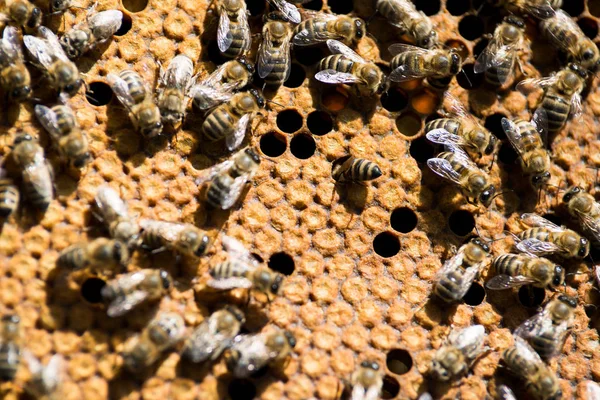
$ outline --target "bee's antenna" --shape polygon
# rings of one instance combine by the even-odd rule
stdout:
[[[280,106],[281,108],[285,108],[285,106],[281,104],[271,100],[267,100],[268,103],[270,103]]]
[[[460,71],[465,77],[465,78],[467,81],[470,87],[473,87],[473,85],[464,69],[465,68],[461,68],[461,71]]]

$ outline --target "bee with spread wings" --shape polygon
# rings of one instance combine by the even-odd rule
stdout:
[[[284,18],[288,21],[297,24],[301,23],[301,16],[299,11],[296,6],[285,0],[268,0],[270,4],[276,8],[282,13]]]
[[[37,399],[43,399],[58,400],[57,393],[63,379],[65,364],[64,359],[58,354],[53,355],[45,366],[31,353],[27,349],[23,353],[23,357],[27,362],[32,376],[26,386],[26,391],[32,396]]]

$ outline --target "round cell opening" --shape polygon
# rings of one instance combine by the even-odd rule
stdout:
[[[400,385],[396,379],[390,375],[386,375],[383,379],[383,383],[381,391],[381,399],[395,399],[398,394],[400,390]]]
[[[256,388],[254,384],[250,380],[244,379],[234,379],[229,383],[228,388],[228,393],[232,400],[251,400],[255,398],[256,394]]]
[[[315,135],[320,136],[324,135],[332,131],[333,127],[333,122],[332,118],[328,113],[321,111],[313,111],[308,115],[307,120],[307,126],[310,132]]]
[[[131,16],[126,13],[123,13],[123,15],[120,28],[115,32],[114,36],[123,36],[132,29],[132,20]]]
[[[475,74],[473,64],[469,63],[470,64],[464,64],[462,70],[456,75],[456,79],[459,85],[463,88],[467,90],[472,90],[478,88],[483,83],[484,79],[484,74]]]
[[[334,85],[324,90],[321,96],[321,103],[325,108],[331,112],[338,112],[345,108],[349,101],[349,96]]]
[[[351,0],[328,0],[328,4],[331,11],[335,14],[347,14],[353,11],[353,1]]]
[[[420,137],[411,142],[409,151],[411,156],[419,163],[423,163],[434,156],[434,149],[430,141],[424,137]]]
[[[311,66],[317,63],[323,59],[326,55],[322,49],[318,47],[312,46],[294,46],[294,53],[296,61],[303,65],[307,66]]]
[[[592,18],[586,17],[579,19],[577,22],[579,26],[586,36],[590,38],[590,39],[594,39],[597,37],[599,28],[598,29],[598,24],[596,20]]]
[[[290,109],[278,113],[276,120],[277,125],[280,130],[286,133],[293,133],[297,131],[302,127],[303,121],[302,117],[296,110]]]
[[[591,15],[595,16],[596,17],[600,17],[600,2],[596,1],[592,1],[588,3],[588,9]]]
[[[94,304],[101,303],[103,299],[101,293],[102,289],[106,286],[106,282],[99,278],[92,277],[85,280],[81,287],[81,294],[84,299],[88,302]]]
[[[534,287],[530,285],[525,285],[519,289],[518,296],[519,302],[524,306],[530,308],[536,308],[540,306],[544,302],[545,296],[545,289],[541,288]]]
[[[394,234],[390,232],[382,232],[376,236],[373,242],[374,251],[380,256],[386,258],[391,257],[397,254],[400,250],[400,243],[398,237]]]
[[[247,7],[247,9],[252,17],[263,15],[265,11],[265,1],[263,0],[245,0]]]
[[[455,234],[459,236],[465,236],[471,233],[475,226],[475,220],[473,216],[469,211],[463,210],[455,210],[450,216],[448,222],[450,230]]]
[[[291,68],[289,79],[285,81],[284,86],[290,88],[296,88],[301,86],[306,78],[306,73],[303,67],[296,63],[292,63]]]
[[[506,139],[506,135],[502,127],[502,119],[506,117],[503,113],[496,113],[489,116],[485,119],[484,127],[500,140]]]
[[[392,228],[397,231],[403,233],[408,233],[415,229],[418,221],[416,213],[411,209],[407,207],[403,207],[394,210],[391,215],[390,222]]]
[[[447,0],[446,4],[446,8],[449,13],[454,16],[459,16],[465,14],[470,8],[470,2],[465,0]]]
[[[399,375],[403,375],[409,372],[413,365],[413,361],[411,356],[409,352],[403,349],[395,349],[390,351],[387,355],[386,360],[386,364],[389,371],[395,374]]]
[[[468,15],[463,17],[459,23],[458,29],[461,36],[468,40],[474,40],[482,36],[485,28],[483,19],[478,16],[474,15]]]
[[[415,0],[414,3],[417,10],[422,11],[428,16],[434,15],[440,12],[441,4],[440,0]]]
[[[489,39],[483,38],[477,42],[473,48],[473,56],[476,60],[477,59],[485,49],[489,43]]]
[[[551,213],[547,213],[543,215],[542,216],[542,217],[559,226],[562,226],[563,224],[561,219],[557,214]]]
[[[311,157],[315,153],[316,149],[316,143],[313,137],[309,135],[305,134],[298,134],[291,140],[290,147],[291,152],[296,158],[303,159],[307,159]]]
[[[283,252],[279,252],[272,255],[268,263],[269,268],[282,274],[287,276],[291,275],[294,271],[295,265],[293,258],[289,255]]]
[[[421,118],[417,115],[411,112],[407,112],[400,115],[396,120],[396,125],[400,133],[405,136],[410,137],[414,136],[419,133],[421,129],[423,124]]]
[[[412,108],[417,112],[423,115],[429,116],[431,114],[436,110],[439,105],[440,101],[440,97],[433,91],[426,88],[412,96],[411,103]],[[450,80],[453,78],[449,78]]]
[[[407,106],[408,102],[408,97],[401,89],[392,88],[381,96],[380,100],[383,108],[391,112],[395,112],[403,110]]]
[[[563,2],[561,8],[566,12],[572,17],[576,17],[583,13],[585,6],[585,0],[567,0]],[[598,2],[596,1],[590,1],[590,4]]]
[[[260,148],[263,153],[267,156],[272,157],[278,157],[282,155],[286,150],[287,144],[286,138],[282,135],[274,132],[270,132],[262,136],[260,140]]]
[[[122,0],[123,7],[128,11],[132,13],[135,13],[143,11],[146,8],[148,4],[148,0]]]
[[[485,291],[484,287],[480,284],[476,282],[474,282],[463,298],[463,300],[467,305],[474,306],[480,305],[483,301],[485,297]]]
[[[89,88],[86,92],[86,98],[88,102],[92,105],[97,106],[103,106],[107,104],[111,101],[113,93],[109,85],[104,82],[96,81],[98,82],[93,82],[88,85]]]
[[[220,65],[226,62],[227,60],[222,54],[219,49],[216,40],[211,40],[213,41],[210,41],[207,47],[207,53],[208,59],[216,65]]]
[[[518,155],[511,144],[507,142],[503,142],[498,153],[498,158],[500,162],[506,165],[510,165],[515,164],[518,158]]]

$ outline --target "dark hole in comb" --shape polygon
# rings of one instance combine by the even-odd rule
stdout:
[[[81,294],[84,299],[90,303],[95,304],[102,302],[102,297],[101,293],[102,289],[106,286],[106,282],[99,278],[91,277],[84,281],[81,287]]]
[[[381,399],[391,399],[395,398],[398,394],[400,390],[400,386],[397,380],[393,377],[389,375],[385,375],[383,379],[383,385],[381,391]]]
[[[416,139],[410,143],[410,149],[409,151],[412,157],[418,162],[423,163],[427,161],[428,159],[432,158],[434,153],[434,149],[431,143],[425,137],[421,137]]]
[[[474,306],[480,305],[483,301],[486,293],[484,288],[480,283],[474,282],[463,298],[463,300],[467,305]]]
[[[324,135],[332,131],[333,127],[333,122],[332,118],[328,113],[321,111],[313,111],[308,115],[307,120],[307,126],[310,132],[313,134],[320,136]]]
[[[598,22],[594,19],[585,17],[578,20],[577,23],[586,36],[590,38],[590,39],[594,39],[597,37],[599,28],[598,27]]]
[[[465,39],[470,40],[475,40],[483,35],[485,26],[483,20],[479,17],[475,15],[467,15],[461,19],[458,26],[459,32]]]
[[[502,119],[506,117],[503,113],[496,113],[489,116],[485,119],[484,127],[488,130],[495,136],[499,139],[502,140],[506,139],[506,135],[502,127]]]
[[[407,207],[403,207],[394,210],[391,215],[390,222],[393,229],[399,232],[404,233],[408,233],[415,229],[418,221],[416,213],[411,209]]]
[[[283,252],[279,252],[272,255],[269,260],[268,264],[269,268],[282,274],[288,276],[293,273],[295,268],[295,264],[293,258],[289,255]]]
[[[387,258],[396,255],[400,250],[400,244],[399,240],[396,235],[390,232],[382,232],[376,236],[373,242],[373,246],[374,250],[379,256]]]
[[[306,78],[306,73],[303,67],[296,63],[292,63],[290,75],[288,79],[284,84],[285,87],[292,88],[296,88],[301,86]]]
[[[103,82],[93,82],[89,84],[89,89],[86,93],[86,98],[88,102],[92,105],[97,106],[102,106],[107,104],[111,101],[113,93],[109,85]]]
[[[328,3],[330,10],[335,14],[347,14],[353,11],[353,1],[349,0],[329,0]]]
[[[455,210],[450,216],[448,220],[449,227],[451,231],[455,234],[459,236],[465,236],[472,232],[475,226],[475,221],[473,215],[469,211],[463,210]]]
[[[260,148],[263,153],[267,156],[272,157],[278,157],[282,155],[285,151],[287,146],[287,142],[285,137],[278,133],[274,132],[270,132],[262,136],[260,140]]]
[[[534,287],[530,285],[525,285],[519,289],[518,296],[519,302],[524,306],[530,308],[535,308],[541,305],[545,298],[545,289],[541,288]]]
[[[148,4],[148,0],[123,0],[122,3],[124,8],[130,12],[134,13],[142,11],[146,8]]]
[[[473,64],[470,63],[463,65],[461,73],[460,71],[456,76],[456,80],[461,87],[465,89],[470,90],[474,89],[478,87],[483,83],[484,79],[484,74],[475,74]]]
[[[498,158],[501,163],[508,165],[515,164],[519,156],[518,155],[511,144],[507,142],[503,142],[498,152]]]
[[[403,110],[408,104],[408,96],[401,90],[392,88],[381,96],[380,100],[383,107],[387,110],[391,112],[395,112]]]
[[[263,0],[245,0],[246,2],[247,8],[250,13],[251,16],[254,17],[264,14],[265,10],[266,2]]]
[[[431,16],[436,14],[440,12],[441,6],[441,2],[438,0],[414,0],[415,6],[417,10],[423,11],[426,15]]]
[[[132,26],[132,20],[131,16],[126,13],[123,13],[122,21],[120,27],[114,35],[117,36],[122,36],[124,35],[131,30]]]
[[[411,356],[409,352],[403,349],[392,349],[387,355],[386,360],[386,364],[389,371],[395,374],[399,375],[403,375],[409,372],[413,365],[413,361]]]
[[[228,393],[232,400],[252,400],[256,395],[256,388],[253,382],[249,380],[245,379],[234,379],[229,383],[228,388]]]
[[[469,1],[461,0],[447,0],[446,4],[446,8],[447,10],[451,15],[458,16],[462,15],[469,11],[470,7]]]
[[[295,59],[301,64],[307,66],[312,66],[320,61],[326,56],[323,50],[320,46],[294,46],[294,51]]]
[[[321,0],[312,0],[308,2],[303,4],[302,3],[302,7],[306,9],[315,10],[317,11],[322,10],[323,6],[323,1]]]
[[[572,17],[576,17],[583,13],[585,6],[585,1],[583,0],[566,0],[565,2],[564,0],[561,8]],[[594,3],[595,1],[591,0],[590,3]]]
[[[277,125],[280,130],[286,133],[293,133],[297,131],[301,128],[303,123],[303,119],[301,115],[294,109],[290,109],[278,113],[276,120]]]
[[[294,156],[300,159],[307,159],[311,157],[315,153],[316,147],[315,139],[311,136],[306,134],[299,134],[293,137],[290,144],[290,150]]]

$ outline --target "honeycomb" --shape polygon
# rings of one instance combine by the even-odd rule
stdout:
[[[68,101],[89,138],[94,160],[80,173],[64,169],[47,135],[35,120],[32,104],[7,108],[0,130],[1,154],[7,154],[18,131],[38,135],[55,170],[56,197],[43,217],[34,215],[24,207],[2,225],[0,243],[0,314],[15,312],[21,317],[23,344],[44,363],[57,352],[69,362],[60,395],[66,400],[79,399],[338,399],[360,361],[372,358],[384,368],[383,399],[413,399],[426,390],[438,398],[482,399],[507,379],[521,397],[524,389],[499,366],[502,351],[512,344],[511,332],[553,294],[547,290],[486,292],[483,285],[489,271],[471,288],[464,302],[448,309],[428,300],[437,270],[476,229],[486,239],[502,238],[505,230],[518,230],[517,214],[534,211],[554,221],[570,222],[559,205],[559,191],[574,183],[596,193],[600,148],[594,128],[600,114],[600,96],[595,79],[584,94],[584,114],[581,121],[571,121],[553,140],[552,188],[540,198],[529,186],[499,124],[503,116],[528,118],[540,93],[526,97],[511,87],[492,92],[473,71],[473,62],[502,16],[483,7],[481,0],[416,0],[417,7],[432,17],[442,43],[458,49],[468,62],[449,88],[503,142],[490,175],[505,192],[490,211],[467,204],[458,190],[432,174],[423,163],[436,151],[424,137],[423,124],[435,115],[441,94],[421,82],[409,82],[393,88],[379,99],[358,99],[345,89],[315,82],[315,64],[327,53],[321,48],[295,50],[290,80],[274,95],[246,141],[261,150],[263,161],[240,208],[229,212],[207,212],[195,180],[207,168],[229,156],[220,146],[204,143],[197,129],[200,118],[190,112],[182,130],[146,142],[133,130],[125,110],[116,102],[104,80],[107,74],[131,67],[152,83],[156,81],[159,62],[163,67],[180,52],[196,60],[201,77],[211,72],[220,61],[214,42],[215,17],[207,0],[99,0],[97,10],[118,9],[125,13],[123,26],[113,40],[77,60],[89,88]],[[68,275],[54,268],[59,252],[74,243],[105,235],[90,210],[96,188],[106,183],[119,191],[136,217],[195,223],[216,238],[223,233],[237,237],[272,268],[288,276],[279,296],[273,300],[239,291],[218,295],[203,291],[208,266],[224,257],[218,238],[209,255],[199,261],[136,253],[127,270],[166,268],[178,283],[161,305],[146,305],[123,318],[109,319],[100,304],[99,290],[117,271],[79,271]],[[247,308],[249,333],[280,327],[292,331],[298,342],[289,361],[252,380],[232,380],[223,361],[202,368],[184,365],[174,350],[141,375],[122,373],[120,352],[159,310],[180,312],[190,331],[219,306],[229,301]],[[576,321],[561,354],[549,363],[559,377],[565,399],[584,397],[584,381],[600,379],[599,311],[589,262],[570,262],[567,294],[579,296]],[[493,350],[482,355],[468,376],[453,385],[434,385],[423,378],[436,349],[442,345],[451,327],[460,328],[481,323],[489,334],[486,344]],[[304,8],[357,15],[369,21],[369,35],[358,44],[358,53],[386,68],[387,45],[397,40],[393,32],[374,11],[374,1],[312,0]],[[340,187],[331,180],[331,162],[347,153],[377,162],[385,176],[364,186]],[[528,76],[545,76],[559,67],[557,55],[530,22],[527,29],[528,45],[520,56]],[[594,1],[568,0],[564,6],[588,36],[597,39],[600,6]],[[91,0],[80,1],[63,16],[51,16],[45,23],[59,33],[84,20]],[[15,381],[0,385],[2,399],[20,399],[30,373],[23,362]],[[253,33],[259,33],[265,5],[263,0],[248,0]],[[491,243],[495,255],[511,251],[508,240]]]

